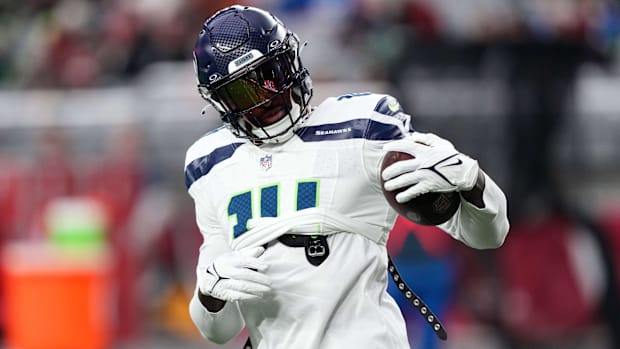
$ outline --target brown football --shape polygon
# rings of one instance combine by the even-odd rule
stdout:
[[[434,192],[425,193],[407,202],[401,204],[396,201],[395,197],[398,193],[406,188],[393,191],[388,191],[383,188],[384,181],[381,177],[381,185],[383,193],[390,206],[402,216],[415,223],[423,225],[437,225],[445,222],[452,217],[457,210],[460,204],[460,195],[456,192],[448,192],[444,193]],[[412,159],[412,155],[402,152],[390,151],[385,154],[381,166],[381,172],[390,165],[398,161]]]

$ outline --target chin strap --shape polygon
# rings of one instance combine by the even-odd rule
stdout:
[[[437,317],[418,295],[405,283],[395,266],[390,256],[388,254],[388,270],[399,290],[404,297],[417,309],[419,313],[426,321],[440,340],[447,340],[447,332]],[[243,349],[253,349],[250,339],[249,337],[243,347]]]

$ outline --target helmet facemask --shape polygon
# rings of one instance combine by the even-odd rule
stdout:
[[[218,110],[224,122],[237,137],[246,138],[259,143],[277,143],[282,142],[290,138],[295,130],[301,125],[307,113],[308,105],[312,92],[310,80],[307,70],[303,67],[299,58],[299,41],[293,33],[289,33],[283,43],[267,55],[262,57],[234,72],[227,77],[218,80],[209,85],[198,84],[200,95]]]

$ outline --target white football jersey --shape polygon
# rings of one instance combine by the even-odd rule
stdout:
[[[204,238],[196,272],[202,274],[215,257],[229,250],[268,244],[260,259],[269,265],[266,274],[272,281],[272,292],[259,300],[227,303],[223,310],[214,314],[207,311],[194,296],[190,304],[190,315],[203,335],[217,342],[225,342],[237,335],[246,325],[255,349],[302,348],[409,348],[404,320],[395,302],[387,292],[387,255],[385,244],[397,215],[387,203],[380,188],[379,169],[384,142],[405,137],[411,130],[411,121],[394,98],[386,95],[363,93],[330,98],[318,106],[290,140],[282,144],[255,145],[244,139],[236,138],[224,127],[212,131],[193,144],[187,152],[185,171],[188,190],[195,202],[197,223]],[[464,203],[455,216],[442,226],[452,236],[476,248],[477,240],[468,233],[468,224],[480,224],[480,220],[486,220],[491,238],[496,240],[501,223],[493,220],[501,210],[502,191],[487,177],[486,206],[482,211]],[[304,248],[290,247],[276,241],[277,237],[285,233],[327,235],[330,254],[319,266],[308,263]]]

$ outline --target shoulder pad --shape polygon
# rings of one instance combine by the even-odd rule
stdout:
[[[342,140],[347,139],[388,140],[403,138],[410,130],[410,116],[404,113],[395,98],[384,94],[362,93],[357,93],[328,98],[315,109],[305,124],[296,133],[304,141]]]
[[[310,119],[310,123],[342,122],[346,120],[368,118],[372,117],[372,112],[381,99],[385,97],[385,95],[366,92],[361,93],[351,93],[325,99],[315,110],[315,116]]]
[[[243,145],[245,142],[236,138],[223,126],[206,134],[194,143],[187,151],[185,161],[185,183],[188,190],[195,181],[207,174],[216,164],[231,157],[239,146]]]

